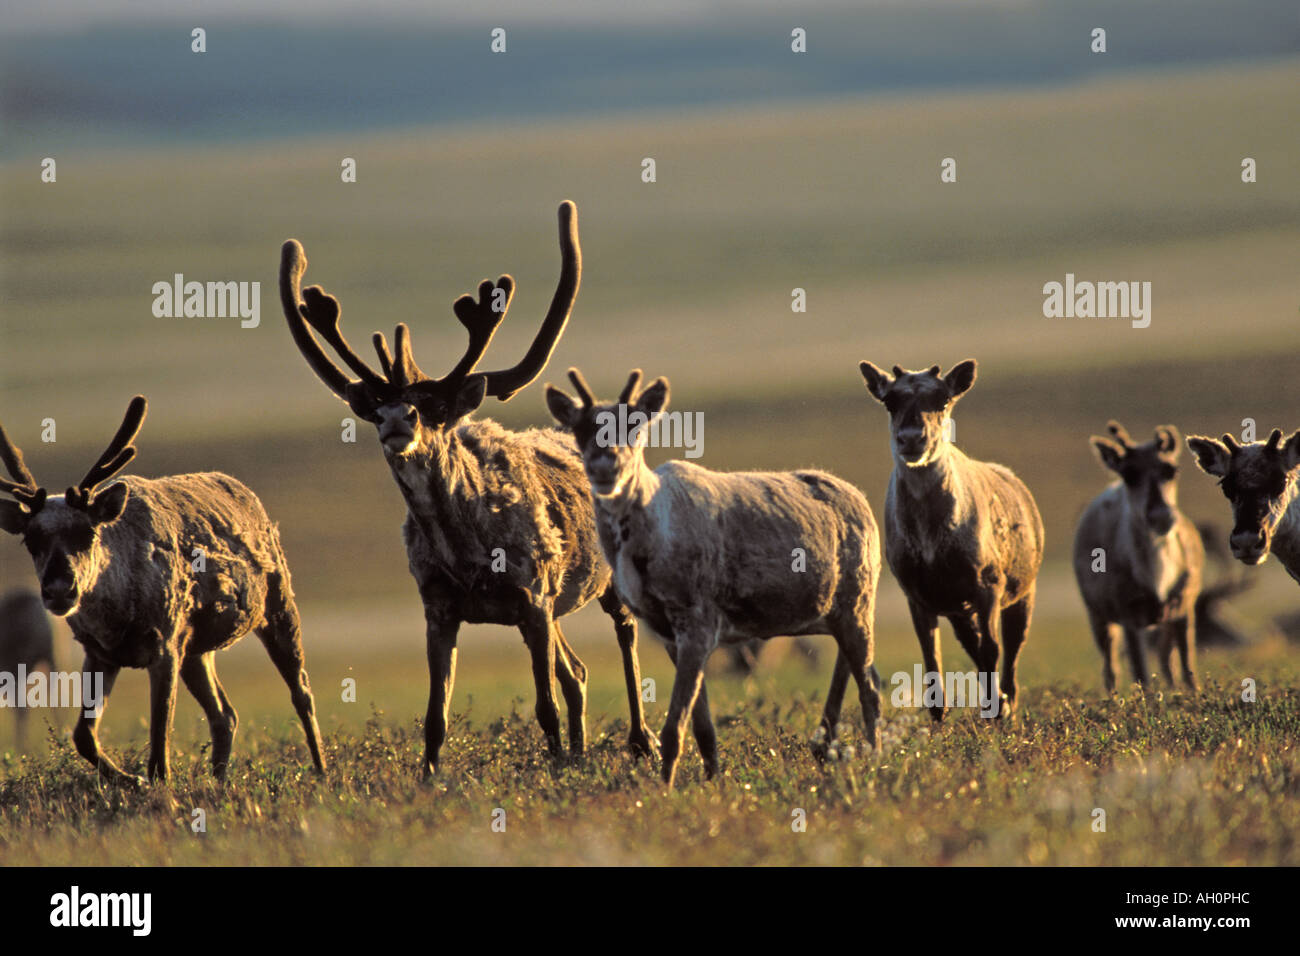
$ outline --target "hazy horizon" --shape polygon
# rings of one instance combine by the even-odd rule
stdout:
[[[585,14],[573,1],[539,10],[512,3],[469,12],[442,1],[418,13],[404,0],[367,4],[363,20],[351,3],[296,4],[262,12],[240,2],[215,11],[179,11],[151,0],[144,3],[74,4],[5,12],[0,31],[0,156],[10,158],[61,149],[266,140],[339,131],[393,129],[475,121],[535,121],[558,117],[613,117],[647,111],[731,105],[812,102],[910,90],[960,90],[1072,86],[1096,77],[1282,59],[1300,53],[1300,22],[1281,0],[1244,0],[1229,11],[1213,0],[1160,0],[1137,7],[1111,0],[1078,9],[1064,0],[1020,0],[979,7],[934,0],[913,4],[881,2],[847,8],[829,1],[787,10],[774,3],[717,4],[680,0],[665,11]],[[506,54],[489,54],[489,31],[497,25],[506,28]],[[1107,52],[1090,52],[1090,31],[1099,24],[1107,30]],[[792,54],[790,32],[796,25],[807,31],[807,54]],[[190,30],[200,24],[207,32],[205,53],[191,52]]]

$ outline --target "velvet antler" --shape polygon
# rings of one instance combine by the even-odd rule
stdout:
[[[71,507],[86,510],[97,487],[117,473],[135,457],[137,449],[130,444],[139,432],[147,413],[147,401],[143,395],[137,395],[130,402],[120,426],[104,452],[81,480],[75,489],[69,487],[64,498]]]

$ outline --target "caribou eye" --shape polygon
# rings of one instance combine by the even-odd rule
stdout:
[[[449,410],[446,401],[425,399],[417,403],[417,408],[422,415],[432,421],[443,421],[447,416]]]
[[[355,412],[366,421],[377,424],[380,420],[377,411],[380,403],[373,398],[370,394],[363,392],[353,398],[350,404]]]

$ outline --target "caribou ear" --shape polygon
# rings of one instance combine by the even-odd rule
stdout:
[[[0,528],[11,534],[20,535],[24,533],[31,515],[22,505],[15,501],[5,500],[0,500]]]
[[[488,381],[484,374],[475,373],[468,376],[458,387],[454,401],[452,413],[452,420],[457,420],[472,413],[479,408],[485,399]]]
[[[646,415],[648,420],[652,420],[668,406],[670,393],[668,380],[661,375],[649,386],[643,390],[637,399],[635,407]]]
[[[548,383],[545,387],[545,396],[548,409],[555,420],[564,428],[572,430],[579,420],[582,411],[582,407],[579,402],[560,389]]]
[[[1297,430],[1284,441],[1281,446],[1281,451],[1284,467],[1289,471],[1300,466],[1300,430]]]
[[[1124,450],[1115,442],[1110,439],[1094,436],[1091,440],[1094,449],[1103,465],[1110,470],[1118,473],[1124,457]]]
[[[88,507],[88,514],[93,524],[98,525],[111,523],[120,518],[124,510],[129,493],[127,485],[120,481],[109,486],[94,496]]]
[[[887,372],[866,360],[859,362],[859,369],[866,383],[869,393],[877,400],[883,402],[886,394],[894,380]]]
[[[952,398],[958,398],[972,387],[976,378],[977,362],[973,359],[968,359],[955,366],[943,377],[950,391]]]
[[[1220,478],[1226,477],[1230,468],[1231,454],[1226,445],[1216,439],[1200,436],[1188,436],[1186,442],[1190,450],[1196,457],[1198,467],[1207,474]]]

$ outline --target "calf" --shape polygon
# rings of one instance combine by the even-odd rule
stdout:
[[[927,671],[939,680],[938,703],[930,707],[931,717],[942,720],[946,706],[937,617],[948,617],[957,638],[979,670],[981,687],[996,686],[1000,646],[1005,640],[1000,694],[980,707],[1001,716],[1014,709],[1017,694],[1016,661],[1029,629],[1044,540],[1043,523],[1031,493],[1013,472],[1004,466],[970,459],[945,438],[945,424],[956,401],[974,385],[976,361],[967,359],[942,376],[938,364],[926,371],[906,371],[894,365],[893,375],[864,360],[859,367],[871,395],[884,405],[890,416],[893,464],[885,505],[885,548],[887,561],[905,593]]]
[[[1199,531],[1177,508],[1178,434],[1173,425],[1156,428],[1154,439],[1137,446],[1118,422],[1109,422],[1110,438],[1095,436],[1090,440],[1102,464],[1120,478],[1094,498],[1081,517],[1075,532],[1073,559],[1075,573],[1095,639],[1103,657],[1103,680],[1108,693],[1115,691],[1116,631],[1122,628],[1134,680],[1146,687],[1148,678],[1143,651],[1143,632],[1158,627],[1158,656],[1165,680],[1172,686],[1171,654],[1177,644],[1184,683],[1195,691],[1195,607],[1202,583],[1204,552]]]
[[[719,473],[682,461],[670,461],[651,471],[644,462],[645,428],[668,407],[669,383],[661,377],[637,395],[641,372],[633,371],[616,404],[599,404],[578,371],[570,368],[569,376],[582,402],[549,385],[546,404],[557,421],[575,435],[590,482],[600,540],[620,598],[664,641],[677,670],[661,743],[663,780],[672,786],[688,715],[709,777],[718,771],[716,740],[703,679],[704,662],[719,644],[735,644],[782,635],[833,634],[839,649],[821,723],[820,748],[833,742],[849,675],[857,684],[869,744],[878,748],[879,679],[872,664],[874,604],[880,564],[878,531],[866,498],[850,484],[820,471]],[[625,444],[610,436],[610,426],[623,412],[637,435]]]

